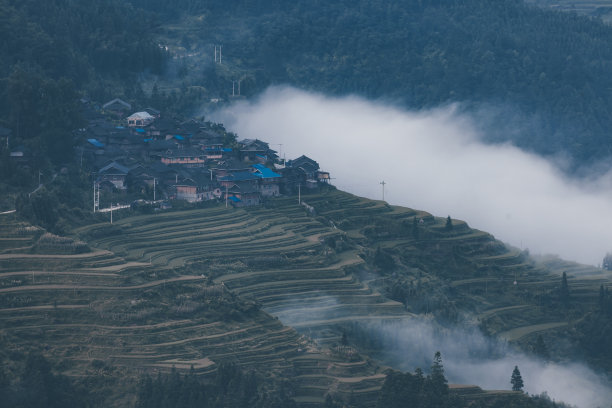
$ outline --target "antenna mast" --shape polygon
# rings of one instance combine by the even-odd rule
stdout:
[[[385,185],[387,184],[383,179],[383,181],[379,183],[382,185],[382,199],[384,202],[385,198]]]

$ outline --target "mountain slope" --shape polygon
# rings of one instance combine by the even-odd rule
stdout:
[[[104,360],[115,373],[135,380],[138,373],[192,367],[203,376],[225,362],[234,362],[246,369],[254,368],[275,378],[291,378],[296,402],[322,403],[328,393],[347,401],[354,398],[372,407],[384,380],[383,367],[366,355],[385,357],[371,322],[399,323],[423,313],[434,313],[441,322],[461,322],[458,316],[467,311],[477,315],[485,331],[502,336],[528,349],[536,334],[543,334],[552,359],[582,353],[572,334],[581,329],[580,320],[595,313],[599,284],[610,286],[610,277],[598,270],[574,269],[562,262],[538,266],[524,255],[504,246],[486,233],[470,229],[464,222],[453,221],[450,230],[445,219],[332,190],[303,197],[315,212],[308,212],[292,198],[271,199],[265,207],[242,210],[219,207],[115,218],[114,224],[92,224],[74,232],[98,249],[70,254],[71,248],[84,248],[73,242],[49,237],[42,239],[40,231],[3,216],[3,252],[1,256],[0,314],[5,366],[12,371],[15,356],[34,349],[61,363],[65,373],[78,377]],[[560,309],[558,295],[559,277],[553,270],[570,272],[571,306]],[[115,392],[129,395],[136,382],[127,382]],[[604,366],[610,357],[602,353],[592,362]],[[459,388],[456,392],[471,394],[467,389]],[[518,291],[511,281],[519,280]]]

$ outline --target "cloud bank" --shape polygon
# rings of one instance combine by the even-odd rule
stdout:
[[[513,368],[518,365],[525,384],[524,390],[531,394],[547,393],[553,400],[565,402],[582,408],[609,407],[612,400],[612,386],[603,375],[599,375],[583,364],[571,362],[561,364],[545,362],[533,355],[526,355],[504,341],[484,336],[476,326],[465,326],[442,327],[428,317],[412,317],[404,319],[378,320],[353,324],[348,331],[348,341],[359,343],[360,337],[376,344],[380,354],[375,356],[396,369],[412,373],[418,367],[428,372],[436,351],[441,351],[446,378],[453,384],[477,385],[487,390],[511,390],[510,380]],[[337,298],[321,292],[315,297],[302,299],[289,297],[266,311],[278,317],[283,324],[295,327],[317,340],[318,331],[310,331],[308,325],[339,318],[350,319],[350,310],[345,309]]]
[[[223,123],[242,138],[258,138],[269,142],[273,148],[289,159],[305,154],[317,160],[323,169],[331,172],[333,183],[339,188],[361,196],[378,199],[382,197],[381,181],[385,180],[385,200],[390,203],[428,211],[438,216],[451,216],[468,222],[471,226],[492,233],[498,238],[517,247],[529,248],[532,253],[557,254],[565,258],[593,265],[599,264],[606,252],[612,250],[612,173],[585,178],[573,179],[566,178],[555,164],[508,144],[494,145],[484,143],[472,118],[459,113],[455,106],[417,112],[406,111],[383,103],[372,102],[356,97],[332,98],[284,87],[272,87],[253,102],[242,102],[214,114],[213,119]]]
[[[398,322],[383,322],[366,326],[374,335],[382,336],[383,348],[389,360],[399,365],[400,370],[413,372],[416,367],[422,367],[426,372],[432,362],[434,353],[441,350],[446,376],[451,383],[474,384],[489,390],[497,389],[506,390],[511,389],[510,378],[514,366],[518,366],[525,384],[524,390],[532,394],[539,394],[546,391],[551,398],[584,408],[607,407],[612,399],[612,389],[607,381],[582,364],[576,363],[557,364],[545,362],[533,356],[529,356],[514,350],[498,340],[484,337],[476,328],[471,330],[462,328],[443,329],[424,319],[413,318]]]

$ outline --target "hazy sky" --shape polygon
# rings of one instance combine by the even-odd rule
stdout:
[[[331,172],[333,184],[339,188],[361,196],[378,199],[382,197],[381,181],[386,181],[385,200],[390,203],[428,211],[434,215],[465,220],[473,227],[492,233],[498,238],[519,248],[528,248],[532,253],[559,254],[564,258],[594,265],[600,264],[605,253],[612,250],[612,173],[587,179],[567,179],[552,162],[509,145],[488,145],[483,143],[470,117],[458,113],[456,107],[449,106],[427,111],[413,112],[355,97],[332,98],[284,87],[273,87],[252,102],[242,102],[215,114],[212,119],[223,123],[242,138],[258,138],[267,142],[289,160],[304,154],[318,161],[322,169]]]

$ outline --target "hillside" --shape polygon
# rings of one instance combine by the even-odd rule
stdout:
[[[151,0],[132,0],[133,4],[160,12],[166,22],[158,37],[177,58],[177,69],[184,73],[180,80],[158,78],[160,89],[203,86],[215,98],[232,99],[232,86],[241,83],[241,95],[254,96],[271,84],[287,84],[328,94],[343,95],[355,94],[371,99],[389,100],[413,109],[428,108],[459,101],[465,110],[474,114],[491,141],[511,141],[525,149],[550,156],[563,151],[575,159],[574,167],[587,165],[610,154],[608,134],[611,103],[609,69],[612,59],[608,45],[612,39],[612,28],[595,19],[537,8],[516,0],[490,1],[356,2],[335,1],[313,4],[309,2],[280,3],[272,1],[258,2],[257,7],[237,0],[220,8],[209,2],[184,1],[175,9]],[[214,63],[214,48],[223,48],[223,63]]]
[[[93,224],[78,228],[73,233],[88,244],[42,236],[40,229],[29,227],[7,215],[2,216],[0,311],[3,367],[10,377],[16,376],[28,351],[38,351],[57,364],[56,369],[75,379],[87,375],[101,396],[108,394],[106,402],[118,406],[130,406],[141,373],[192,369],[205,377],[227,362],[265,374],[269,385],[289,380],[292,398],[299,403],[323,403],[327,393],[340,400],[374,406],[384,378],[384,366],[368,355],[385,359],[374,332],[368,332],[368,322],[398,322],[431,311],[442,321],[458,321],[456,313],[465,309],[477,314],[483,328],[527,349],[536,334],[542,334],[554,360],[581,353],[572,336],[580,327],[579,321],[595,313],[599,284],[610,286],[610,277],[600,271],[570,266],[558,260],[539,267],[523,255],[456,220],[449,231],[445,220],[421,212],[367,200],[331,189],[303,197],[315,212],[307,211],[292,197],[269,200],[265,206],[242,209],[219,207],[165,212],[149,215],[117,214],[114,223]],[[573,305],[564,311],[558,308],[557,289],[560,279],[553,271],[568,271]],[[599,354],[593,364],[608,365],[610,358]],[[461,386],[454,393],[474,394]],[[509,281],[519,279],[519,291]],[[413,220],[422,219],[414,233]]]
[[[23,143],[57,165],[71,160],[69,132],[79,127],[80,119],[73,102],[80,96],[100,101],[120,97],[141,108],[149,106],[190,116],[203,113],[200,108],[258,94],[272,84],[285,84],[335,95],[355,94],[371,99],[389,100],[412,109],[425,109],[459,101],[464,110],[474,115],[491,141],[511,141],[521,147],[545,155],[564,153],[574,159],[571,169],[586,167],[609,156],[612,150],[608,138],[612,104],[610,76],[612,28],[598,19],[536,7],[516,0],[494,1],[352,2],[338,1],[321,3],[261,1],[256,5],[238,0],[220,5],[207,1],[180,0],[171,4],[154,0],[94,2],[85,6],[70,0],[47,2],[41,8],[37,1],[1,1],[0,8],[5,45],[0,51],[0,127],[13,132],[14,146]],[[572,2],[579,9],[590,15],[606,8],[596,2]],[[568,2],[556,2],[563,10]]]

